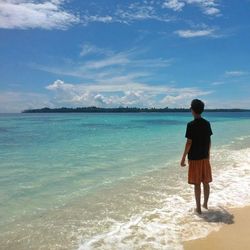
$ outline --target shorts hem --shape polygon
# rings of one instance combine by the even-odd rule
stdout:
[[[201,181],[196,183],[192,182],[188,182],[188,184],[193,185],[204,183],[202,184],[208,184],[212,182],[213,181]]]

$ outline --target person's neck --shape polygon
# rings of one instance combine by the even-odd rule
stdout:
[[[201,115],[199,114],[195,114],[194,117],[196,119],[200,119],[201,117]]]

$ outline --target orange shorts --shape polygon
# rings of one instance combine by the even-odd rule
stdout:
[[[212,174],[211,167],[209,159],[202,159],[200,160],[189,160],[188,181],[189,184],[200,184],[201,182],[206,183],[212,182]]]

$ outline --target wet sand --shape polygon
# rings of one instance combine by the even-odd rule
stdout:
[[[184,242],[184,249],[187,250],[243,250],[250,249],[250,206],[242,208],[238,208],[227,210],[232,216],[232,223],[223,223],[222,228],[218,231],[210,234],[205,238]]]

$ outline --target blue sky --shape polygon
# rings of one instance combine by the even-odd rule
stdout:
[[[69,0],[38,1],[32,0],[0,0],[0,112],[18,112],[26,108],[55,107],[97,106],[102,107],[132,106],[140,107],[188,107],[191,99],[200,98],[206,102],[207,107],[231,107],[250,108],[250,14],[250,1],[212,0],[157,0],[133,1],[95,0],[91,1]]]

